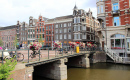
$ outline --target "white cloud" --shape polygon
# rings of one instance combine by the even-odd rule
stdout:
[[[89,0],[76,0],[78,1],[74,0],[0,0],[0,26],[6,26],[15,25],[17,22],[18,19],[20,22],[24,21],[28,23],[29,17],[29,16],[33,16],[34,18],[38,18],[38,17],[40,14],[45,17],[50,18],[58,17],[61,16],[70,15],[74,12],[72,10],[75,4],[75,1],[78,8],[88,10],[88,6],[84,4],[88,4]],[[94,14],[95,17],[96,15],[96,7],[92,7],[92,9],[90,6],[91,9]],[[93,3],[96,4],[96,3],[97,2]]]

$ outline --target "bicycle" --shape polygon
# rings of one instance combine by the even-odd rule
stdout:
[[[31,59],[35,58],[39,58],[39,54],[41,59],[42,55],[37,52],[33,53],[35,52],[32,52],[29,57],[33,58]]]
[[[13,58],[16,57],[18,62],[20,62],[24,60],[24,55],[21,53],[17,53],[17,56],[15,53],[11,52],[9,54],[11,55],[9,56]]]

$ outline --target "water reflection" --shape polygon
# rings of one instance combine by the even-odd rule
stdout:
[[[91,68],[87,69],[74,68],[68,69],[68,80],[130,80],[130,66],[128,65],[111,64],[109,64],[111,63],[99,63],[91,65]]]

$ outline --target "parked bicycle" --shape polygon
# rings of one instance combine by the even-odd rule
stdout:
[[[24,60],[24,55],[22,53],[18,53],[16,54],[11,51],[9,54],[10,54],[10,57],[14,58],[12,57],[16,57],[18,62],[20,62]]]
[[[32,52],[29,57],[33,58],[31,59],[35,58],[39,58],[39,55],[41,59],[42,56],[39,52],[35,51],[36,52]]]

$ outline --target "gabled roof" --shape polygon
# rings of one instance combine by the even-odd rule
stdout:
[[[78,9],[76,5],[74,6],[74,10],[77,10]]]
[[[11,25],[13,26],[1,27],[0,30],[4,30],[16,28],[18,26],[16,25]]]
[[[52,19],[48,19],[47,22],[51,22],[56,20],[60,20],[72,18],[74,17],[71,15],[66,15],[68,16],[63,16],[54,18]]]

